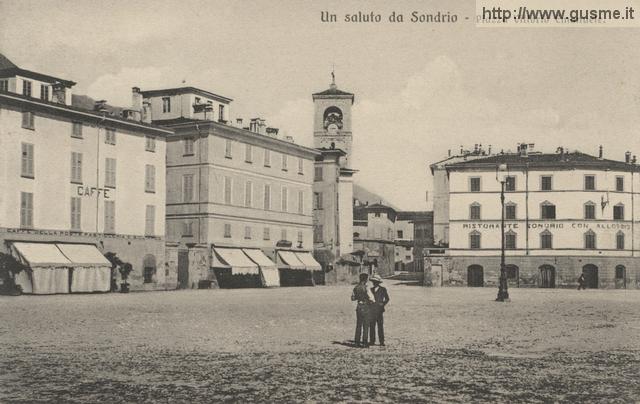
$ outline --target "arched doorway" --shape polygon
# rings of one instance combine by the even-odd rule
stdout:
[[[598,267],[592,264],[588,264],[583,266],[582,272],[585,278],[585,284],[587,288],[596,289],[598,288]]]
[[[555,279],[556,271],[554,267],[546,264],[539,267],[540,273],[540,288],[555,288]]]
[[[505,267],[507,279],[509,286],[512,286],[519,287],[519,267],[515,265],[511,264],[507,264],[509,265],[505,265]]]
[[[468,274],[468,281],[467,283],[469,287],[480,287],[484,286],[484,280],[483,267],[479,265],[470,265],[467,270]]]
[[[626,289],[626,270],[625,266],[621,265],[617,265],[615,268],[615,285],[616,289]]]
[[[154,279],[153,279],[156,272],[156,259],[154,255],[149,254],[144,256],[143,261],[143,279],[144,283],[153,283]]]

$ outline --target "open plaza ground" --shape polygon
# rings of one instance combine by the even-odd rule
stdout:
[[[319,287],[229,290],[209,290],[115,294],[0,297],[0,402],[157,402],[356,401],[375,402],[444,401],[540,402],[547,401],[614,402],[638,401],[640,391],[640,291],[609,290],[511,289],[511,303],[494,303],[496,290],[488,288],[426,288],[387,283],[391,299],[386,315],[387,346],[358,349],[347,346],[353,336],[355,316],[350,287]]]

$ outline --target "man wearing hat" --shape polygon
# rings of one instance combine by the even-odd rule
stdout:
[[[378,338],[381,346],[385,345],[383,313],[384,313],[386,304],[390,301],[386,288],[382,286],[382,279],[379,275],[375,274],[369,278],[373,285],[371,291],[374,297],[374,302],[371,307],[370,336],[370,345],[376,344],[375,343],[376,324],[378,329]]]
[[[373,305],[374,297],[367,285],[368,278],[368,274],[362,272],[359,276],[359,282],[353,290],[351,300],[357,302],[356,313],[356,321],[355,342],[356,346],[367,348],[369,347],[368,337],[370,326],[370,321],[372,320],[371,309]]]

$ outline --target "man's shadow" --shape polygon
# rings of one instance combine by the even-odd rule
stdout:
[[[337,345],[345,346],[351,348],[359,348],[359,345],[356,344],[355,341],[351,340],[346,340],[348,341],[332,341],[332,344]]]

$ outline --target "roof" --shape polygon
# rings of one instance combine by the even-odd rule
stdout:
[[[554,168],[567,169],[580,168],[611,169],[623,171],[638,171],[638,167],[634,164],[613,160],[601,158],[577,151],[568,153],[532,153],[527,155],[523,155],[515,153],[493,155],[466,161],[460,161],[446,165],[447,170],[491,168],[494,169],[500,164],[506,164],[511,168],[538,168],[545,169]]]
[[[394,223],[396,219],[396,211],[391,207],[384,205],[380,203],[375,204],[360,206],[355,206],[353,209],[353,221],[367,221],[369,212],[370,213],[385,212],[389,214],[389,219]]]
[[[312,94],[312,99],[321,98],[350,98],[353,104],[354,98],[354,94],[338,89],[336,85],[332,83],[329,89],[319,92]]]
[[[176,95],[190,93],[198,94],[207,97],[217,99],[218,101],[227,102],[227,103],[233,101],[233,99],[220,95],[204,90],[194,87],[188,86],[186,87],[181,87],[165,89],[149,90],[139,92],[145,97],[149,97],[167,95]]]
[[[54,83],[59,82],[63,84],[67,87],[71,87],[75,85],[75,82],[44,74],[23,69],[22,69],[8,59],[7,57],[0,53],[0,77],[10,77],[18,75],[49,83]]]
[[[0,70],[10,69],[13,68],[17,68],[18,66],[16,65],[7,58],[7,57],[0,53]]]
[[[433,218],[433,211],[397,211],[397,220],[407,221],[416,220],[429,220]]]

